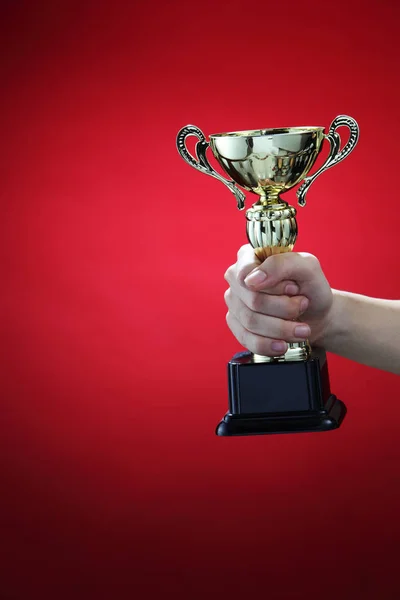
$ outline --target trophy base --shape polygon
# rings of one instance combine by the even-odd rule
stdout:
[[[229,410],[217,427],[216,432],[217,436],[231,436],[328,431],[336,429],[341,425],[346,413],[346,405],[331,393],[325,351],[314,349],[307,360],[295,362],[262,363],[254,361],[253,356],[250,352],[243,352],[235,355],[228,365],[229,385]]]
[[[216,432],[217,436],[237,436],[252,435],[294,433],[317,432],[327,431],[337,429],[341,424],[345,416],[347,410],[345,404],[333,395],[331,395],[328,402],[327,410],[317,414],[294,413],[285,415],[266,415],[262,413],[244,417],[227,413],[217,427]]]

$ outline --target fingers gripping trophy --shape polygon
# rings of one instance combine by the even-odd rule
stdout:
[[[296,209],[280,197],[290,189],[300,183],[297,193],[299,206],[305,206],[307,193],[311,185],[320,174],[346,158],[356,146],[359,136],[359,127],[353,118],[342,115],[335,118],[326,134],[324,127],[298,127],[252,130],[213,134],[208,143],[201,129],[191,125],[182,128],[177,135],[177,148],[183,159],[194,168],[224,183],[234,195],[239,209],[244,209],[245,194],[238,186],[259,196],[257,202],[246,211],[247,237],[258,259],[262,262],[274,254],[292,251],[297,237]],[[228,364],[229,410],[217,427],[216,435],[241,435],[331,430],[339,427],[346,413],[346,405],[331,393],[325,352],[321,349],[314,349],[306,342],[290,343],[285,355],[271,358],[244,352],[235,355]],[[313,175],[309,175],[326,139],[330,145],[329,155],[324,163]],[[205,155],[209,147],[229,179],[215,171]],[[187,150],[186,141],[190,135],[198,138],[195,150],[196,158]],[[350,130],[349,140],[341,147],[341,140],[337,130],[343,126]]]

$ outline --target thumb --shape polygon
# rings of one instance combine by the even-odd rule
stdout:
[[[268,257],[265,261],[250,272],[244,280],[245,285],[251,289],[259,291],[269,289],[284,280],[292,280],[300,284],[313,278],[317,269],[319,268],[319,260],[314,256],[307,253],[302,253],[286,252]]]

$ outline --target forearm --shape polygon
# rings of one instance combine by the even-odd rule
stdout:
[[[376,299],[356,294],[334,290],[334,299],[327,326],[323,338],[323,344],[326,350],[361,363],[395,373],[400,375],[400,301]]]

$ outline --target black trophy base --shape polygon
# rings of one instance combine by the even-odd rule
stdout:
[[[229,397],[229,410],[217,427],[216,432],[217,436],[233,436],[328,431],[339,428],[346,414],[346,406],[331,393],[325,351],[315,350],[306,361],[261,363],[254,361],[252,353],[244,352],[235,355],[228,365]]]

